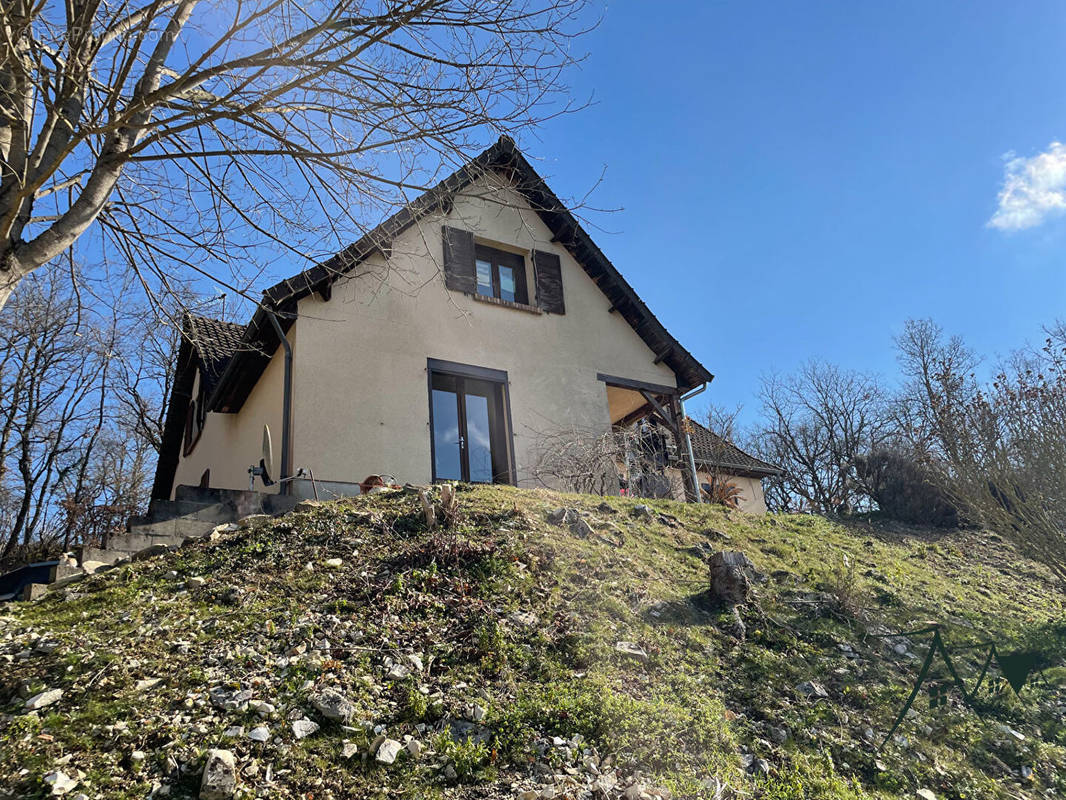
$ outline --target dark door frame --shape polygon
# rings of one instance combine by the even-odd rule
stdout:
[[[433,374],[442,374],[462,378],[470,378],[500,384],[503,410],[503,421],[506,427],[504,438],[506,449],[506,461],[508,472],[507,483],[517,485],[514,445],[514,438],[510,404],[510,385],[506,371],[432,358],[427,358],[427,393],[429,408],[429,432],[431,465],[431,480],[436,481],[436,460],[433,421]],[[461,463],[469,475],[466,447],[462,449],[460,457]],[[459,414],[463,413],[465,400],[460,394],[459,401]]]

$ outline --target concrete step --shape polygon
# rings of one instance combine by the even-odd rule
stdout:
[[[128,533],[123,536],[112,538],[108,545],[110,549],[128,549],[126,545],[116,545],[115,541],[126,537],[137,536],[153,538],[161,537],[182,539],[188,537],[198,537],[207,535],[212,529],[227,521],[203,520],[186,517],[179,517],[174,519],[142,525],[132,527]]]
[[[131,518],[127,528],[146,525],[181,517],[211,521],[219,523],[231,521],[235,518],[234,508],[230,504],[224,503],[203,503],[191,501],[171,501],[153,501],[150,513],[145,516]]]
[[[55,564],[50,569],[48,579],[48,583],[53,583],[73,575],[81,574],[83,571],[80,567],[67,564]]]
[[[131,553],[127,551],[108,548],[109,549],[98,548],[86,546],[82,546],[75,549],[78,561],[84,568],[91,564],[102,564],[109,565],[130,557]]]
[[[156,532],[149,534],[134,532],[111,537],[108,544],[108,549],[123,552],[127,558],[142,550],[159,545],[165,545],[169,547],[179,547],[188,536],[200,536],[205,535],[201,529],[196,532],[180,533],[172,533]],[[207,532],[212,529],[208,527]]]

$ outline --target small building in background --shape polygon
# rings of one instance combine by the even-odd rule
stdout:
[[[781,475],[781,468],[761,460],[719,436],[695,421],[689,420],[692,448],[704,500],[733,497],[733,502],[726,502],[742,511],[753,513],[765,513],[767,509],[762,484],[764,478]]]

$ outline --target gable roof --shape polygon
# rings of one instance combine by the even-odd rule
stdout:
[[[205,397],[211,396],[227,366],[241,347],[246,326],[186,313],[182,321],[182,334],[176,355],[176,370],[170,396],[167,400],[167,407],[151,497],[156,500],[169,498],[178,463],[187,412],[192,396],[197,364],[199,364]]]
[[[761,460],[742,450],[698,423],[690,419],[691,429],[690,435],[693,451],[693,456],[697,464],[726,470],[739,475],[758,478],[784,474],[781,468]]]
[[[387,252],[394,238],[428,214],[449,212],[456,196],[484,174],[497,173],[510,180],[552,232],[554,241],[563,245],[610,301],[612,311],[621,314],[655,355],[655,363],[665,363],[675,374],[682,392],[713,379],[712,373],[690,354],[664,327],[515,146],[510,137],[502,136],[495,144],[336,255],[265,290],[262,304],[246,327],[241,345],[226,367],[210,399],[208,407],[218,411],[238,411],[280,342],[266,309],[276,310],[284,332],[293,324],[297,301],[318,291],[327,297],[333,283],[376,251]]]
[[[187,338],[199,357],[205,391],[208,396],[213,392],[231,358],[240,347],[246,329],[244,325],[196,315],[190,313],[185,315],[183,336]]]

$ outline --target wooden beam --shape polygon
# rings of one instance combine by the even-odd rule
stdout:
[[[625,428],[643,418],[648,416],[651,412],[651,407],[646,402],[645,404],[623,416],[622,418],[612,423],[613,426]]]
[[[653,364],[657,365],[663,361],[671,355],[674,351],[672,347],[660,353],[662,354],[657,355],[653,362]]]
[[[324,302],[330,302],[332,295],[332,283],[326,283],[325,285],[319,288],[318,293],[321,298]]]
[[[678,389],[674,387],[643,381],[598,373],[596,378],[610,386],[638,391],[645,390],[653,393],[657,395],[669,395],[678,393]]]
[[[677,429],[677,423],[673,420],[672,415],[669,414],[652,394],[644,390],[640,390],[641,394],[652,407],[665,424],[673,430]]]

